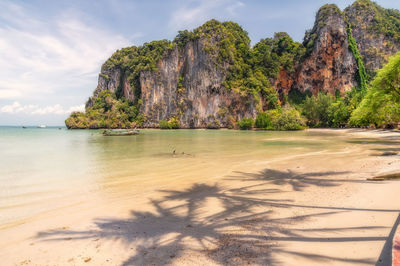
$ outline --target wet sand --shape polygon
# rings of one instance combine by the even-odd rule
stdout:
[[[385,150],[396,150],[400,149],[399,133],[395,132],[351,130],[334,131],[351,135],[362,144],[334,151],[323,150],[278,158],[255,164],[244,164],[225,175],[211,178],[198,178],[165,183],[160,187],[113,200],[103,201],[100,196],[95,204],[81,204],[47,213],[19,225],[1,229],[0,256],[2,265],[219,265],[240,265],[244,264],[263,265],[374,265],[382,259],[381,265],[386,265],[388,250],[384,249],[400,211],[400,182],[395,180],[375,182],[365,180],[376,175],[400,171],[399,155],[381,156]]]

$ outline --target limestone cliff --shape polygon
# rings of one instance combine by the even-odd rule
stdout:
[[[256,103],[251,96],[242,96],[234,91],[230,91],[222,85],[226,78],[225,71],[218,68],[216,63],[205,50],[204,40],[200,39],[194,41],[188,42],[183,49],[176,48],[167,55],[167,56],[157,63],[158,72],[145,71],[140,74],[140,83],[142,104],[141,111],[146,114],[145,127],[157,127],[160,120],[167,120],[172,116],[178,116],[179,118],[181,127],[187,128],[216,127],[228,127],[231,122],[228,116],[230,116],[236,120],[245,116],[250,117],[255,117],[256,113]]]
[[[365,89],[367,76],[364,69],[364,63],[372,76],[400,47],[400,15],[399,11],[383,9],[369,0],[358,0],[343,12],[336,5],[325,5],[317,12],[314,27],[306,33],[303,43],[294,42],[287,33],[276,33],[274,37],[263,39],[252,48],[246,31],[234,22],[220,22],[212,20],[192,31],[180,31],[174,41],[163,40],[150,42],[143,45],[124,48],[114,53],[103,65],[99,75],[97,88],[87,102],[85,114],[75,114],[66,122],[68,127],[76,128],[129,127],[139,126],[148,127],[158,127],[161,121],[175,120],[181,128],[208,128],[233,127],[237,121],[245,117],[255,118],[258,112],[276,108],[288,102],[286,95],[292,92],[315,94],[325,92],[342,95],[356,87]]]
[[[352,29],[353,35],[358,45],[358,48],[362,56],[366,68],[371,77],[375,75],[376,71],[383,67],[383,65],[387,63],[389,57],[395,54],[400,48],[400,12],[397,10],[389,9],[385,9],[377,5],[376,3],[369,0],[357,0],[350,6],[345,9],[344,13]]]
[[[121,64],[104,65],[99,76],[98,85],[93,95],[86,104],[86,108],[92,107],[94,102],[99,93],[106,90],[125,98],[133,103],[140,99],[140,112],[144,114],[143,127],[158,127],[160,120],[168,120],[172,117],[178,117],[181,128],[209,128],[230,127],[236,121],[244,117],[255,117],[257,113],[256,108],[259,104],[260,98],[248,93],[241,93],[233,88],[228,89],[224,84],[230,64],[226,61],[218,62],[219,56],[218,44],[220,36],[212,32],[206,36],[201,35],[180,45],[174,43],[171,49],[165,49],[161,53],[161,57],[155,61],[155,68],[136,71],[137,79],[129,79],[129,69],[125,69]],[[208,23],[221,23],[213,21]],[[121,60],[129,60],[125,58]]]
[[[315,24],[312,30],[307,32],[304,43],[308,50],[305,58],[300,65],[293,84],[294,87],[301,91],[309,90],[314,94],[320,91],[328,92],[334,94],[338,91],[342,94],[357,86],[356,76],[358,69],[357,63],[353,54],[349,48],[347,25],[341,11],[334,5],[325,5],[318,11]]]

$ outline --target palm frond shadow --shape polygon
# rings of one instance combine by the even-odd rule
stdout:
[[[377,241],[379,237],[370,236],[353,238],[349,237],[336,238],[330,237],[306,237],[307,230],[324,233],[352,230],[371,230],[377,227],[326,228],[290,229],[297,223],[315,217],[323,217],[346,211],[373,211],[368,209],[359,209],[324,206],[312,206],[296,205],[292,200],[278,199],[271,199],[272,193],[279,193],[280,189],[266,189],[255,184],[250,184],[238,189],[226,189],[220,185],[196,184],[185,190],[163,190],[165,196],[158,200],[151,200],[150,202],[155,211],[150,212],[132,210],[129,218],[98,218],[93,221],[95,230],[52,230],[38,233],[37,238],[43,241],[55,241],[87,239],[100,239],[123,243],[127,247],[131,248],[132,253],[122,265],[146,265],[150,264],[163,265],[175,262],[188,250],[218,264],[240,265],[249,263],[273,265],[279,263],[272,255],[287,252],[282,244],[286,241],[321,242]],[[308,175],[294,175],[299,180],[294,183],[289,183],[296,189],[302,189],[307,185],[336,185],[336,180],[324,181],[311,179],[320,175],[316,173]],[[285,208],[315,208],[319,211],[312,214],[278,218],[274,214]],[[347,259],[332,257],[309,253],[299,253],[293,255],[313,259],[342,261]],[[206,203],[209,199],[218,202],[220,207],[216,213],[206,214]],[[347,260],[351,263],[368,264],[375,263],[367,258],[358,260]],[[267,180],[281,184],[291,173],[279,173],[283,181],[273,180]],[[249,177],[257,179],[259,175]],[[335,175],[330,172],[322,174]]]
[[[298,172],[288,169],[284,171],[277,170],[271,169],[266,169],[257,173],[249,173],[237,171],[233,173],[237,175],[226,178],[228,180],[237,180],[245,182],[254,181],[261,182],[264,184],[285,185],[289,185],[293,190],[297,191],[301,191],[308,187],[313,186],[329,187],[334,186],[338,186],[342,184],[347,182],[358,183],[364,183],[364,180],[352,179],[335,179],[334,176],[341,175],[349,174],[351,172],[345,171],[337,171],[315,172],[310,172],[302,173]],[[258,186],[261,184],[259,183],[254,186]]]

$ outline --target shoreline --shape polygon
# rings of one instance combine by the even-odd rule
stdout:
[[[371,156],[371,151],[364,148],[371,144],[352,146],[346,150],[313,152],[289,156],[284,156],[263,162],[239,165],[224,176],[198,180],[186,180],[176,184],[165,184],[156,190],[143,192],[144,198],[134,195],[102,204],[101,198],[96,209],[91,204],[57,212],[16,227],[0,230],[3,238],[0,255],[6,264],[30,265],[43,264],[71,265],[76,264],[91,264],[95,265],[164,264],[182,265],[199,264],[282,264],[286,265],[341,264],[374,264],[377,260],[400,209],[400,203],[393,202],[400,188],[400,183],[395,181],[370,182],[365,179],[381,173],[400,170],[400,164],[395,156]],[[374,138],[391,139],[398,136],[388,132],[345,132],[355,134],[361,139]]]
[[[206,128],[208,127],[200,128],[184,128],[168,129],[164,129],[157,127],[146,127],[124,128],[69,128],[64,125],[63,127],[69,130],[130,130],[134,129],[141,130],[145,129],[158,130],[166,131],[181,130],[205,130],[216,131],[221,130],[244,131],[255,131],[278,132],[290,132],[305,131],[312,130],[310,131],[329,130],[337,131],[344,130],[367,131],[373,132],[377,131],[386,132],[395,132],[400,133],[400,129],[392,128],[394,129],[376,128],[355,128],[350,127],[346,128],[309,128],[307,127],[303,129],[291,130],[277,130],[257,128],[246,129],[230,128],[225,127],[217,128]],[[50,126],[50,128],[56,128],[56,126]],[[19,126],[9,126],[12,127],[21,127]],[[3,127],[8,127],[7,125]]]

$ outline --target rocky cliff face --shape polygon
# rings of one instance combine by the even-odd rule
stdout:
[[[365,86],[364,62],[371,75],[386,62],[388,58],[400,49],[400,15],[398,11],[384,9],[369,0],[358,0],[343,12],[336,5],[325,5],[318,11],[314,27],[306,33],[303,44],[294,42],[286,33],[278,33],[272,38],[263,39],[252,48],[246,32],[237,23],[211,20],[192,32],[181,31],[173,42],[165,40],[148,43],[138,47],[128,47],[116,52],[103,66],[98,81],[98,86],[86,105],[88,116],[74,117],[77,127],[115,127],[139,124],[144,127],[158,127],[161,120],[177,119],[181,128],[213,128],[233,126],[235,122],[245,117],[255,118],[258,112],[270,108],[274,108],[285,100],[285,95],[292,91],[309,92],[314,95],[321,91],[334,94],[338,92],[342,95],[356,87]],[[110,98],[102,92],[110,92],[114,98]],[[123,118],[125,122],[121,124],[117,120]],[[96,101],[101,98],[104,103]],[[117,105],[118,101],[125,103]]]
[[[375,75],[376,71],[383,67],[387,62],[389,57],[395,54],[400,48],[400,12],[396,10],[384,9],[373,2],[368,0],[357,0],[350,6],[343,11],[352,29],[353,35],[358,45],[358,48],[362,56],[366,68],[371,77]]]
[[[226,69],[219,69],[216,63],[205,50],[204,44],[202,39],[187,43],[183,49],[176,48],[157,64],[158,72],[156,73],[150,71],[142,72],[140,76],[141,98],[143,102],[141,111],[146,114],[145,127],[157,127],[160,120],[167,120],[172,116],[179,116],[181,127],[187,128],[216,127],[228,127],[231,122],[229,116],[236,120],[245,116],[250,117],[255,117],[256,113],[255,102],[251,97],[242,97],[237,93],[227,90],[222,84],[226,77],[225,74]]]
[[[356,76],[358,68],[355,58],[349,48],[347,25],[343,15],[339,9],[334,5],[326,5],[319,10],[316,17],[316,21],[313,29],[307,33],[305,40],[305,46],[308,47],[308,53],[305,58],[301,63],[293,84],[294,87],[301,91],[310,91],[314,94],[320,91],[327,92],[334,94],[338,91],[342,94],[357,86]]]
[[[168,120],[172,117],[178,117],[182,128],[216,128],[233,126],[233,122],[245,117],[255,117],[257,113],[256,106],[260,103],[251,95],[244,95],[228,89],[223,85],[229,65],[228,63],[220,64],[206,51],[205,42],[211,42],[200,38],[189,42],[183,47],[176,46],[167,52],[156,64],[156,70],[140,71],[137,86],[140,90],[140,112],[144,114],[144,127],[158,127],[160,120]],[[86,104],[87,108],[93,106],[93,100],[102,91],[107,90],[113,93],[120,94],[131,102],[135,102],[136,98],[135,88],[131,86],[128,77],[120,67],[103,68],[99,78],[98,85],[93,96]]]
[[[109,68],[103,69],[99,75],[98,80],[98,84],[94,92],[92,97],[90,97],[86,104],[86,108],[93,106],[93,100],[98,96],[100,92],[106,90],[124,97],[133,103],[136,99],[135,94],[135,89],[131,87],[130,83],[121,68],[117,67],[112,67],[114,68]]]

